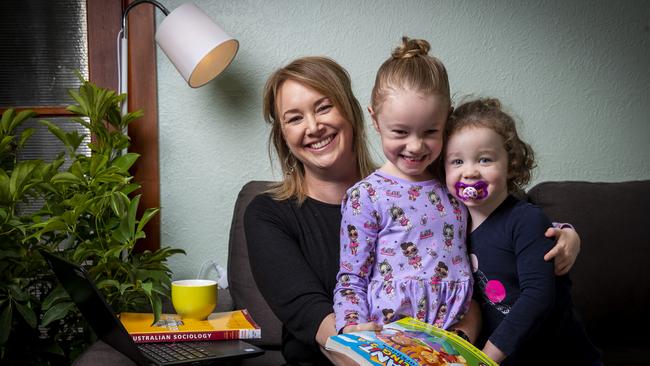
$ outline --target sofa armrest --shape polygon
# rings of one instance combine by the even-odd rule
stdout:
[[[217,306],[215,311],[220,312],[224,312],[231,311],[235,310],[234,304],[229,289],[218,289],[218,295]]]
[[[612,183],[574,182],[546,182],[538,184],[528,192],[529,201],[539,206],[551,220],[571,223],[580,235],[582,243],[581,252],[571,272],[573,300],[584,321],[587,331],[598,346],[605,347],[627,346],[634,347],[648,347],[643,337],[625,336],[650,327],[650,318],[646,309],[650,301],[650,242],[646,231],[650,222],[648,210],[650,206],[650,180]]]
[[[235,204],[230,231],[228,258],[228,282],[234,308],[239,309],[247,309],[256,323],[262,328],[262,340],[249,342],[267,348],[277,348],[281,347],[282,331],[282,324],[272,311],[260,293],[254,280],[250,267],[248,252],[244,228],[244,211],[253,198],[268,188],[271,182],[257,181],[252,181],[242,187]]]

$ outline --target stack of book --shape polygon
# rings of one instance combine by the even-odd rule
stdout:
[[[205,320],[183,319],[178,314],[162,314],[158,322],[152,325],[153,321],[153,313],[136,313],[124,312],[119,315],[120,320],[132,338],[135,343],[172,342],[241,339],[261,339],[261,329],[252,319],[247,310],[237,310],[237,311],[213,313]]]

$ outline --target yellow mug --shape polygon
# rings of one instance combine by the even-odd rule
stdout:
[[[180,280],[172,282],[171,293],[172,303],[177,314],[181,315],[182,318],[205,320],[212,312],[217,304],[217,282],[212,280],[194,279],[189,280]]]

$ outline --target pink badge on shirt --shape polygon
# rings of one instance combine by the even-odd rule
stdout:
[[[485,289],[485,293],[489,300],[495,303],[499,303],[505,298],[506,294],[505,288],[501,282],[497,280],[489,280],[486,285]]]

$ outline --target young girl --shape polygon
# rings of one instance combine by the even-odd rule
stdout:
[[[539,208],[516,198],[511,195],[529,182],[534,164],[533,150],[518,137],[513,119],[501,109],[500,101],[493,99],[481,99],[463,104],[454,111],[446,127],[447,137],[445,159],[446,184],[449,190],[467,206],[470,216],[470,231],[468,243],[476,283],[474,296],[480,302],[483,318],[483,325],[479,343],[485,342],[484,352],[493,359],[506,365],[598,365],[599,353],[589,341],[582,327],[575,317],[570,296],[570,284],[568,276],[554,276],[553,262],[544,262],[543,255],[554,245],[553,241],[544,237],[543,233],[550,223]]]
[[[448,77],[443,64],[437,59],[427,55],[430,46],[426,41],[404,38],[403,43],[380,68],[377,75],[369,110],[375,128],[380,135],[386,162],[382,167],[349,189],[343,201],[342,212],[340,265],[334,297],[337,330],[348,330],[362,323],[387,323],[405,316],[410,316],[446,329],[455,326],[467,311],[471,300],[473,282],[465,245],[467,213],[433,174],[432,164],[437,163],[442,150],[444,126],[451,109]]]

